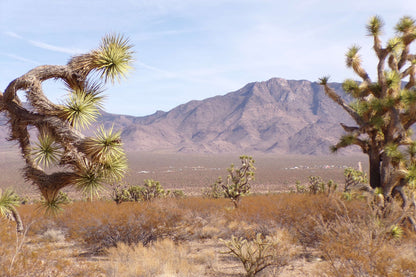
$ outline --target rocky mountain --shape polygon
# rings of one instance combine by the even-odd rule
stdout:
[[[122,130],[122,136],[126,150],[189,152],[202,152],[213,153],[224,152],[247,153],[257,152],[303,154],[315,155],[329,153],[329,146],[336,143],[343,130],[340,126],[339,122],[352,123],[347,114],[327,97],[319,84],[303,80],[299,81],[274,78],[267,81],[250,83],[237,91],[199,101],[191,101],[166,112],[159,111],[154,114],[143,117],[137,117],[104,113],[99,123],[109,127],[114,124],[115,129]],[[334,82],[331,86],[342,94],[341,85]]]
[[[199,101],[192,101],[177,107],[168,112],[159,111],[152,115],[144,117],[136,117],[105,114],[102,119],[108,127],[114,123],[116,128],[123,130],[123,139],[128,149],[132,149],[148,151],[160,150],[186,152],[207,152],[211,153],[226,152],[246,153],[253,152],[308,154],[312,155],[329,153],[329,146],[337,142],[343,131],[339,124],[340,122],[351,123],[348,115],[328,98],[319,84],[303,80],[297,81],[274,78],[267,81],[250,83],[237,91]],[[341,84],[332,83],[332,87],[342,94]]]

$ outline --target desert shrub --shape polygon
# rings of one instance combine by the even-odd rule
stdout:
[[[143,193],[145,189],[144,187],[140,186],[130,186],[127,190],[127,194],[129,198],[128,200],[124,200],[127,201],[142,201],[143,199]]]
[[[220,177],[216,180],[217,181],[207,188],[203,190],[202,195],[207,198],[217,199],[219,198],[223,198],[225,197],[223,189],[221,185],[222,183],[223,182],[221,177]]]
[[[302,186],[300,181],[296,181],[296,192],[299,193],[306,193],[307,191],[306,187],[303,184]]]
[[[158,198],[164,197],[166,196],[166,192],[165,191],[158,181],[155,181],[151,179],[146,179],[143,188],[142,192],[141,190],[143,200],[148,201]]]
[[[183,192],[179,190],[169,191],[165,191],[159,182],[151,179],[146,179],[148,180],[144,180],[144,186],[115,186],[112,191],[112,198],[115,202],[119,204],[123,202],[151,201],[155,199],[170,196],[179,198],[184,196]]]
[[[337,185],[333,180],[329,180],[326,184],[320,176],[310,176],[309,179],[309,187],[308,185],[309,192],[314,194],[321,193],[325,193],[330,194],[336,191],[338,187],[338,183]],[[297,191],[300,192],[306,192],[305,188],[301,186],[297,187]]]
[[[291,250],[295,248],[289,244],[293,242],[287,232],[280,231],[276,235],[264,237],[259,232],[253,240],[248,240],[241,237],[238,238],[233,236],[228,241],[221,240],[229,250],[223,253],[230,254],[239,259],[243,265],[246,272],[246,276],[254,276],[268,267],[272,266],[277,267],[281,267],[287,264],[294,252]]]
[[[286,232],[291,234],[291,238],[287,240],[292,250],[297,248],[293,245],[303,245],[302,257],[323,257],[322,265],[327,264],[321,275],[335,275],[335,269],[343,273],[342,267],[332,267],[329,260],[334,259],[334,266],[344,263],[346,268],[352,260],[347,256],[361,248],[368,252],[382,253],[397,246],[397,254],[388,270],[395,273],[387,276],[412,276],[414,265],[414,258],[410,246],[415,245],[416,237],[409,230],[408,226],[397,221],[402,213],[401,207],[390,207],[387,216],[378,216],[376,208],[365,201],[358,199],[343,201],[337,197],[328,197],[324,194],[282,194],[250,195],[243,198],[238,209],[230,208],[228,199],[210,199],[199,197],[190,197],[181,199],[169,198],[156,199],[152,201],[126,202],[118,205],[112,201],[75,202],[67,206],[63,212],[54,217],[48,217],[33,204],[20,206],[19,211],[24,222],[31,222],[30,228],[27,234],[32,242],[40,241],[44,244],[35,249],[31,244],[24,244],[20,253],[34,258],[26,258],[28,265],[21,265],[22,270],[14,269],[14,276],[20,276],[22,271],[30,272],[45,269],[44,265],[37,264],[38,259],[43,259],[54,270],[58,267],[74,266],[74,260],[63,256],[59,258],[53,248],[55,234],[49,239],[44,235],[50,230],[59,230],[64,233],[66,242],[77,242],[83,254],[104,254],[108,248],[116,247],[121,244],[150,249],[157,243],[164,240],[172,241],[179,247],[199,244],[204,241],[217,242],[219,238],[228,239],[233,236],[253,242],[259,233],[262,239],[273,236],[276,232]],[[7,235],[5,228],[14,229],[10,224],[0,225],[0,252],[1,270],[7,270],[15,244],[15,231]],[[354,248],[358,240],[354,233],[363,240],[370,237],[370,233],[375,236],[370,243],[361,244]],[[270,272],[278,268],[268,267],[261,273],[267,276],[275,276]],[[19,253],[15,263],[16,266],[25,261]],[[356,262],[369,260],[370,254],[361,258],[357,258]],[[227,263],[233,263],[237,266],[240,262],[230,257]],[[115,268],[106,267],[107,272],[122,265],[115,262]],[[364,230],[369,230],[365,236],[358,233]],[[338,246],[329,242],[343,241]],[[221,252],[220,245],[216,245],[217,253]],[[344,245],[351,250],[341,250]],[[49,253],[40,253],[35,251],[49,251]],[[90,272],[99,272],[96,267]],[[349,277],[355,274],[346,272]],[[224,276],[217,272],[217,276]],[[200,250],[192,252],[197,254]]]
[[[107,250],[109,262],[105,265],[108,276],[197,276],[205,275],[205,265],[197,261],[207,262],[207,259],[214,259],[214,254],[206,256],[207,252],[201,253],[206,257],[195,255],[188,245],[181,244],[177,244],[173,241],[169,239],[164,239],[145,246],[141,244],[131,245],[120,243],[113,247]]]
[[[25,276],[55,276],[59,277],[70,276],[98,276],[103,273],[99,266],[89,261],[84,261],[73,258],[81,253],[76,249],[69,250],[61,246],[57,248],[54,241],[48,242],[43,239],[38,240],[36,236],[31,236],[27,229],[33,227],[33,222],[26,221],[27,223],[24,231],[20,234],[13,231],[13,226],[0,221],[0,276],[4,277]]]
[[[414,251],[410,249],[408,243],[401,243],[397,240],[403,236],[403,230],[395,225],[391,226],[385,224],[371,217],[364,218],[359,221],[354,221],[347,217],[339,218],[332,222],[324,222],[320,219],[321,236],[319,249],[323,254],[323,258],[327,261],[328,267],[323,268],[322,274],[329,274],[332,276],[416,276],[416,255]]]
[[[349,192],[353,190],[360,190],[360,188],[365,187],[368,183],[367,175],[363,172],[362,171],[356,170],[350,167],[349,167],[344,170],[345,184],[344,188],[344,192]]]
[[[185,197],[185,193],[181,190],[167,190],[166,192],[166,196],[174,198],[183,198]]]
[[[114,186],[113,185],[111,192],[111,196],[112,200],[119,204],[123,202],[127,202],[132,200],[131,196],[128,190],[125,185],[119,184]]]
[[[45,233],[42,234],[42,239],[51,242],[61,242],[65,241],[65,235],[62,230],[53,228],[50,228],[52,229],[48,229]]]
[[[319,192],[324,192],[325,188],[325,184],[322,179],[321,177],[317,176],[310,176],[309,179],[309,191],[314,194],[318,193]]]
[[[233,219],[243,220],[251,224],[255,223],[259,226],[281,227],[287,229],[294,234],[295,238],[301,243],[308,246],[315,247],[319,241],[320,236],[320,232],[315,219],[322,216],[325,221],[332,222],[339,216],[349,216],[355,219],[365,216],[370,210],[368,205],[365,201],[355,200],[346,203],[336,197],[328,197],[324,194],[277,194],[273,195],[265,195],[247,196],[241,204],[239,208],[225,215]]]
[[[60,226],[71,239],[81,240],[86,247],[93,253],[98,253],[106,248],[116,246],[120,241],[129,245],[140,243],[146,245],[161,238],[170,238],[174,240],[183,240],[187,238],[189,229],[184,227],[191,225],[193,218],[188,218],[186,212],[178,208],[175,199],[160,199],[150,202],[128,202],[117,205],[115,202],[97,201],[92,203],[84,202],[75,202],[55,219],[56,224]]]

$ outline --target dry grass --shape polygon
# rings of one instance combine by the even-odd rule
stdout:
[[[103,276],[103,271],[99,265],[87,260],[77,257],[80,253],[74,242],[56,241],[47,241],[43,238],[36,236],[26,234],[20,235],[16,234],[14,226],[8,222],[1,221],[0,224],[0,276],[10,277],[21,276],[55,276],[59,277],[70,276]]]
[[[404,239],[399,241],[391,237],[390,228],[371,218],[360,222],[353,222],[348,218],[339,218],[333,222],[329,223],[321,222],[320,226],[322,230],[320,245],[319,249],[322,251],[324,259],[329,262],[322,271],[331,276],[416,276],[416,253],[414,247],[414,240]]]
[[[106,266],[107,272],[107,276],[183,276],[201,276],[205,274],[205,265],[215,259],[215,253],[200,253],[195,255],[190,247],[187,243],[181,244],[177,244],[170,239],[163,239],[153,243],[146,247],[141,244],[130,246],[121,242],[115,247],[108,249],[108,256],[109,260]]]
[[[416,260],[414,248],[416,237],[404,227],[402,238],[395,238],[390,235],[391,220],[385,219],[376,220],[374,212],[365,200],[343,201],[339,195],[328,196],[321,194],[314,195],[306,194],[282,193],[280,194],[256,195],[244,197],[238,209],[234,209],[228,199],[206,199],[198,197],[190,197],[183,199],[162,199],[151,202],[122,203],[118,205],[110,201],[100,201],[88,202],[76,201],[66,207],[62,213],[55,217],[46,217],[33,205],[23,205],[19,209],[24,221],[29,228],[21,248],[16,253],[16,247],[23,237],[16,239],[14,223],[2,221],[0,227],[0,271],[3,276],[92,276],[192,276],[240,276],[245,272],[237,258],[222,253],[227,250],[219,239],[228,240],[233,236],[252,240],[259,233],[266,237],[281,231],[292,235],[287,251],[296,250],[297,254],[290,258],[282,269],[282,276],[416,276]],[[272,276],[278,272],[275,267],[263,272],[263,276]]]

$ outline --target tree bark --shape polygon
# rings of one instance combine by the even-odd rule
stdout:
[[[24,229],[23,227],[23,223],[19,214],[15,208],[13,207],[11,207],[9,208],[12,214],[13,218],[16,223],[16,230],[18,233],[22,233]]]
[[[369,160],[370,181],[370,185],[373,189],[377,187],[381,187],[381,171],[380,167],[381,163],[381,158],[378,150],[372,149],[370,149],[369,154],[368,152]]]

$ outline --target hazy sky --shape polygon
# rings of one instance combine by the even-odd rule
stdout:
[[[95,0],[0,0],[0,90],[4,91],[9,82],[36,66],[46,64],[65,64],[71,56],[89,51],[97,46],[101,38],[108,33],[121,33],[129,37],[134,46],[135,54],[134,71],[120,84],[107,86],[105,107],[108,112],[135,115],[147,115],[159,110],[167,111],[188,101],[202,99],[236,90],[250,82],[267,80],[274,77],[298,80],[303,79],[314,81],[325,75],[330,75],[332,82],[355,76],[344,66],[344,55],[348,47],[354,44],[361,45],[364,64],[370,73],[375,66],[375,59],[371,49],[371,38],[366,36],[365,25],[371,15],[379,15],[386,21],[386,39],[394,34],[393,27],[403,15],[416,15],[416,0],[306,0],[301,1],[259,0]],[[66,93],[62,85],[49,80],[44,92],[54,101],[60,101]]]

